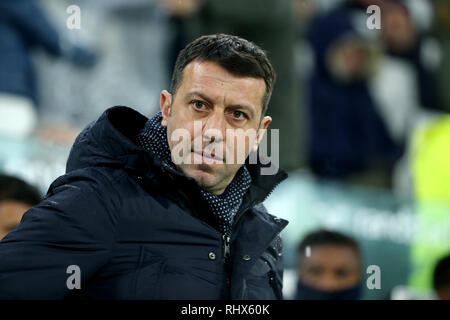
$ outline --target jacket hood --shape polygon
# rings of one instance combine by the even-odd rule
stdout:
[[[116,106],[105,110],[97,120],[89,124],[77,137],[71,149],[66,167],[66,173],[76,170],[89,167],[111,167],[125,170],[135,174],[145,176],[155,171],[170,171],[174,174],[193,181],[180,172],[167,167],[162,168],[162,163],[148,151],[140,147],[134,142],[134,138],[145,125],[149,119],[137,111],[125,106]],[[257,164],[250,164],[247,159],[246,165],[252,178],[252,185],[248,191],[262,202],[280,182],[287,178],[287,174],[283,169],[278,169],[275,175],[260,175],[262,163],[268,163],[258,158]],[[263,166],[271,166],[270,162]]]
[[[79,169],[96,166],[122,167],[123,168],[133,166],[130,160],[145,157],[141,149],[134,143],[132,139],[145,124],[148,119],[138,112],[130,108],[122,106],[117,106],[105,110],[97,120],[90,123],[77,137],[71,149],[66,166],[66,173]],[[134,167],[139,168],[139,165],[135,162]]]

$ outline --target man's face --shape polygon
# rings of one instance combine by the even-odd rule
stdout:
[[[347,289],[356,285],[360,282],[360,264],[359,259],[354,250],[345,246],[321,245],[312,247],[310,257],[303,256],[299,265],[298,274],[303,283],[317,289],[324,291],[329,292]]]
[[[24,213],[32,206],[16,201],[8,200],[0,202],[0,240],[16,227],[18,226]]]
[[[208,61],[200,62],[194,60],[185,67],[182,82],[177,91],[175,97],[164,90],[161,94],[162,125],[167,127],[167,137],[173,160],[176,152],[178,161],[174,161],[180,171],[192,178],[206,191],[216,194],[221,194],[232,180],[235,174],[242,165],[241,159],[246,159],[251,150],[255,151],[263,135],[260,129],[266,129],[272,119],[267,116],[261,118],[262,108],[262,102],[266,87],[263,79],[233,75],[216,63]],[[188,138],[175,137],[179,132],[188,134]],[[249,129],[256,135],[247,134]]]
[[[338,80],[345,83],[350,83],[354,81],[367,78],[368,74],[368,66],[369,66],[371,57],[368,50],[367,44],[360,40],[354,39],[349,39],[337,42],[329,52],[329,64],[332,73],[336,78]]]
[[[382,31],[382,36],[389,49],[397,53],[403,53],[411,49],[415,43],[416,33],[413,22],[407,12],[400,5],[392,3],[385,6],[383,10]]]

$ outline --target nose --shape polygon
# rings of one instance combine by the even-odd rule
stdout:
[[[205,121],[203,125],[202,131],[203,135],[203,139],[205,143],[219,143],[223,141],[226,127],[226,122],[222,113],[218,111],[213,111],[210,115]]]

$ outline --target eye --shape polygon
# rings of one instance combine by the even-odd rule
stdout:
[[[323,273],[323,269],[321,267],[313,266],[311,267],[307,270],[310,275],[317,276],[321,275]]]
[[[198,110],[204,110],[206,108],[206,104],[203,102],[198,100],[194,100],[190,102],[192,103],[190,104],[193,104],[194,108]]]
[[[237,111],[237,110],[232,112],[232,115],[235,119],[242,120],[247,118],[246,114],[241,111]]]
[[[336,271],[335,269],[335,274],[337,278],[343,278],[347,277],[349,273],[348,270],[344,269],[337,269]]]

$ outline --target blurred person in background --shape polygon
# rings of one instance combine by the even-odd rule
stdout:
[[[361,268],[362,264],[358,244],[353,238],[335,231],[319,230],[307,234],[300,243],[298,247],[298,257],[299,257],[297,269],[298,277],[297,288],[295,299],[300,300],[355,300],[360,298],[361,294]]]
[[[38,98],[35,79],[34,67],[30,55],[32,50],[38,47],[44,48],[47,52],[56,57],[62,57],[79,66],[88,67],[95,63],[95,54],[73,43],[60,35],[50,22],[35,0],[17,0],[13,1],[0,1],[0,134],[15,137],[25,137],[31,134],[37,125],[37,114]]]
[[[314,68],[308,80],[310,125],[309,144],[309,156],[311,169],[317,176],[379,187],[391,187],[391,172],[395,163],[403,151],[403,145],[393,140],[381,115],[368,82],[377,70],[377,63],[379,56],[379,49],[374,41],[374,33],[362,32],[355,21],[361,12],[359,1],[346,1],[335,8],[315,17],[310,25],[308,37],[314,56]]]
[[[371,87],[381,115],[385,122],[391,136],[396,143],[408,145],[414,131],[418,124],[431,117],[435,117],[435,110],[442,108],[437,98],[437,92],[434,74],[440,62],[441,51],[438,43],[433,37],[427,36],[431,25],[432,13],[431,5],[428,1],[391,0],[381,2],[381,28],[379,38],[384,53],[380,61],[378,71],[371,81]],[[399,166],[406,166],[408,152],[397,169],[408,170]],[[404,185],[411,182],[403,182]]]
[[[155,0],[165,11],[169,16],[172,27],[171,30],[173,34],[168,49],[168,58],[167,60],[169,73],[172,73],[178,54],[189,41],[188,38],[188,33],[185,27],[186,21],[197,14],[202,5],[203,0],[186,0],[182,1],[174,0]]]
[[[450,300],[450,255],[446,255],[439,260],[436,265],[434,270],[433,277],[433,287],[435,291],[436,297],[441,300]]]
[[[389,57],[396,58],[407,64],[412,71],[412,78],[418,91],[417,93],[419,105],[424,108],[437,110],[441,109],[437,96],[436,84],[434,76],[440,61],[441,50],[437,41],[427,35],[430,27],[429,23],[420,26],[419,21],[415,20],[413,3],[423,3],[423,11],[428,12],[432,11],[431,4],[421,0],[390,0],[382,2],[381,20],[382,18],[381,38],[386,53]]]
[[[3,174],[0,174],[0,240],[4,238],[8,233],[18,226],[24,213],[33,206],[37,205],[41,200],[41,194],[36,188],[19,178]]]
[[[392,189],[397,195],[412,197],[412,178],[409,163],[410,152],[409,148],[415,128],[421,123],[435,116],[433,109],[438,109],[440,104],[437,100],[436,89],[433,77],[433,73],[439,63],[440,49],[435,39],[427,35],[432,19],[432,8],[430,2],[422,0],[411,1],[407,0],[352,0],[355,11],[359,11],[360,18],[363,22],[368,16],[366,10],[369,5],[377,5],[380,9],[380,29],[374,40],[378,43],[382,53],[378,59],[376,70],[367,83],[378,112],[387,129],[389,135],[395,145],[404,147],[404,152],[392,167],[390,180]]]

